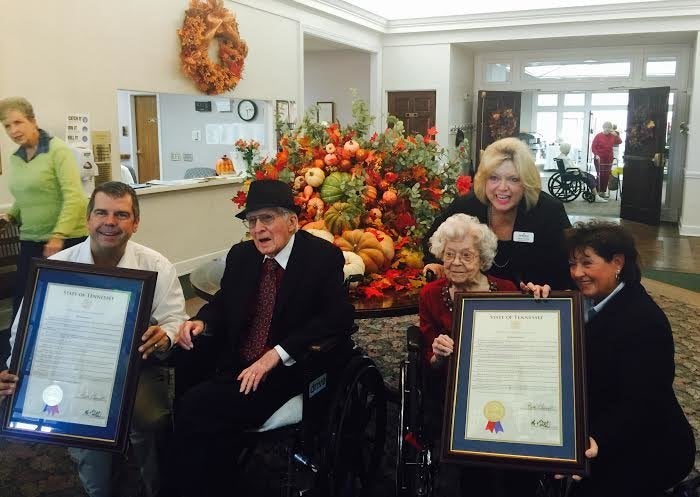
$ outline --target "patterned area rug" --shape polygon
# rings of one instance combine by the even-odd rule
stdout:
[[[0,497],[74,497],[84,495],[76,475],[74,465],[63,448],[46,445],[12,442],[0,438]],[[650,292],[669,317],[673,328],[676,346],[676,393],[695,431],[696,439],[700,442],[700,335],[700,295],[687,292],[692,298],[683,300],[667,297],[663,291],[663,286],[650,284]],[[405,329],[412,324],[417,324],[417,316],[357,321],[360,327],[355,339],[375,361],[382,372],[388,385],[394,387],[398,386],[398,366],[405,353]],[[390,405],[388,415],[386,457],[382,470],[382,477],[374,495],[380,496],[393,495],[393,481],[397,411],[396,406]],[[249,476],[257,481],[264,478],[267,483],[267,493],[275,495],[275,489],[270,487],[270,481],[279,481],[279,473],[284,467],[278,457],[261,457],[261,464],[250,465],[257,469]],[[700,471],[700,452],[696,457],[695,471]]]

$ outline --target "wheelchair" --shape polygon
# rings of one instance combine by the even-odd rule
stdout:
[[[382,462],[386,435],[387,397],[382,376],[375,364],[348,336],[334,337],[311,345],[306,356],[301,361],[307,386],[300,395],[290,399],[281,407],[258,429],[250,430],[243,435],[244,449],[237,462],[244,473],[257,447],[285,440],[286,473],[282,477],[279,487],[282,497],[351,497],[368,495],[374,483]],[[213,338],[201,336],[195,349],[179,354],[188,364],[180,363],[179,373],[183,381],[176,380],[176,397],[215,371],[210,357],[221,347]],[[200,357],[194,358],[189,353],[198,350]]]
[[[552,175],[548,181],[548,190],[552,196],[564,202],[570,202],[582,195],[584,199],[590,203],[595,202],[595,196],[587,183],[583,172],[577,168],[565,168],[563,159],[555,158],[554,160],[557,165],[558,171]]]
[[[421,336],[418,327],[412,326],[407,329],[407,358],[400,366],[399,387],[400,403],[399,420],[397,432],[396,479],[396,497],[431,497],[433,493],[437,469],[433,442],[430,438],[423,417],[425,410],[423,363],[421,349]]]

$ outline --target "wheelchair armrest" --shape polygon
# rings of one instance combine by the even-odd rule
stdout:
[[[420,352],[422,345],[421,334],[420,329],[416,326],[410,326],[407,330],[407,347],[409,351]]]
[[[355,323],[347,335],[338,336],[338,335],[325,338],[310,344],[308,349],[309,355],[327,353],[334,350],[337,347],[343,344],[347,344],[349,337],[358,331],[358,326]]]

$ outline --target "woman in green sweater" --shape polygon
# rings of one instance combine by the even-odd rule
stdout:
[[[24,293],[31,257],[47,257],[84,240],[87,234],[86,225],[86,212],[87,200],[83,192],[77,164],[72,151],[62,140],[50,136],[37,125],[32,105],[25,98],[9,98],[0,101],[0,119],[8,135],[20,147],[10,158],[8,170],[8,187],[15,200],[8,212],[0,215],[0,219],[20,225],[20,251],[17,267],[17,282],[15,288],[13,315],[17,313]]]

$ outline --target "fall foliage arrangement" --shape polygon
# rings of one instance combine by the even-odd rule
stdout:
[[[311,111],[296,129],[283,128],[277,157],[263,159],[253,165],[249,172],[251,180],[277,179],[289,183],[295,192],[295,202],[302,209],[298,219],[302,228],[335,244],[344,251],[346,278],[353,275],[361,280],[355,291],[367,298],[384,295],[387,290],[400,291],[417,289],[424,284],[421,274],[423,265],[420,244],[436,215],[455,198],[460,167],[457,161],[444,161],[445,152],[435,141],[436,129],[431,127],[424,135],[406,135],[402,121],[390,117],[389,126],[381,133],[366,137],[371,121],[365,101],[355,100],[353,104],[354,123],[344,127],[337,123],[328,124],[314,122]],[[239,206],[245,205],[245,188],[232,199]],[[462,181],[460,191],[469,186]]]
[[[182,27],[178,32],[181,44],[180,58],[182,71],[194,81],[199,90],[211,95],[220,94],[234,88],[240,80],[248,50],[247,44],[241,39],[235,15],[223,7],[223,0],[190,0],[190,7],[186,12]],[[214,39],[218,42],[219,63],[212,61],[208,54],[209,45]]]

